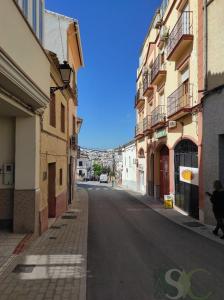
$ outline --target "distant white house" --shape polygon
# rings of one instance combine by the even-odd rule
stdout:
[[[77,161],[77,176],[78,180],[81,180],[92,177],[91,176],[92,168],[92,163],[88,156],[89,155],[81,154],[80,158]]]
[[[137,187],[136,168],[136,146],[135,141],[132,141],[127,144],[123,145],[122,150],[122,159],[123,163],[122,176],[122,185],[126,188],[136,191],[137,191]]]

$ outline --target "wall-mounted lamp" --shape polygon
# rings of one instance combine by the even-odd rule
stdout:
[[[60,90],[62,91],[63,90],[67,88],[70,82],[70,79],[72,70],[68,63],[66,62],[68,61],[64,61],[63,64],[60,64],[59,69],[60,74],[63,82],[65,84],[61,87],[50,87],[50,91],[52,95],[55,91]]]

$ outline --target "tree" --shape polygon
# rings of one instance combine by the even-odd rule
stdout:
[[[96,176],[100,176],[102,173],[102,169],[103,169],[101,165],[96,163],[94,163],[93,167],[94,175]]]

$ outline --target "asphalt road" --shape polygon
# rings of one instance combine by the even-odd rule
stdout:
[[[199,299],[224,300],[224,247],[193,232],[173,223],[152,210],[124,191],[113,190],[106,185],[90,185],[86,184],[81,186],[88,190],[89,198],[89,221],[88,244],[88,268],[87,291],[87,300],[139,300],[170,299]]]

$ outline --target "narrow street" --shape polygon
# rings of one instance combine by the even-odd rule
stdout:
[[[170,286],[169,290],[162,291],[164,287],[158,279],[165,274],[164,272],[171,269],[185,270],[187,273],[192,272],[191,282],[192,286],[191,291],[193,295],[205,299],[219,300],[223,299],[223,292],[224,280],[223,276],[224,268],[224,252],[222,246],[171,222],[137,200],[124,191],[113,190],[108,186],[97,184],[93,185],[83,184],[79,186],[88,190],[89,198],[88,257],[87,300],[121,300],[170,299],[165,296],[166,291],[172,299],[183,299],[177,296],[177,288]],[[200,299],[194,298],[188,296],[184,299]]]

